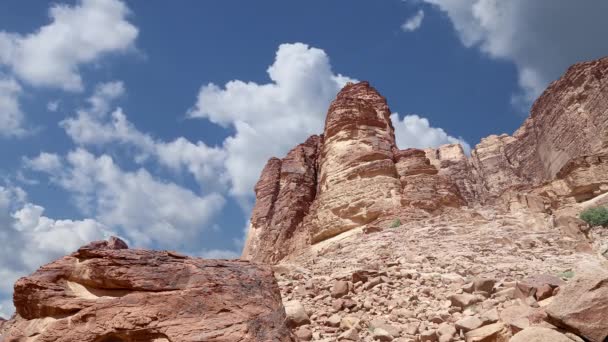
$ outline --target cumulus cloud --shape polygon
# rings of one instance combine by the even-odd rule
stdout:
[[[223,141],[227,156],[225,166],[232,185],[231,192],[238,197],[249,196],[253,193],[253,187],[267,159],[273,156],[283,156],[289,149],[302,142],[310,135],[322,132],[326,111],[330,102],[343,85],[351,79],[333,72],[327,54],[322,50],[300,43],[279,45],[274,63],[267,69],[271,82],[263,84],[233,80],[221,87],[214,84],[207,84],[200,89],[196,104],[188,113],[189,117],[205,118],[221,126],[234,128],[236,133]]]
[[[29,274],[41,265],[73,251],[92,240],[104,239],[112,234],[111,230],[106,226],[92,219],[76,220],[57,220],[44,216],[44,208],[27,201],[27,196],[21,188],[0,186],[0,240],[4,242],[0,252],[0,299],[0,316],[8,317],[13,311],[11,296],[14,282],[20,277]]]
[[[419,10],[416,14],[409,18],[401,25],[401,29],[406,32],[412,32],[417,30],[421,27],[424,17],[425,13],[423,10]]]
[[[391,114],[391,120],[395,130],[396,141],[397,145],[400,149],[411,148],[420,148],[437,147],[446,144],[452,144],[456,143],[461,144],[466,154],[470,154],[471,148],[469,144],[462,138],[456,138],[447,134],[442,128],[432,127],[427,119],[416,115],[407,115],[400,119],[398,113]]]
[[[528,104],[540,94],[550,82],[558,78],[571,64],[585,60],[598,58],[608,54],[608,45],[599,43],[604,41],[608,26],[605,16],[608,11],[608,1],[591,1],[579,2],[567,0],[513,0],[509,1],[495,0],[422,0],[435,6],[448,15],[464,46],[475,47],[493,58],[501,59],[513,62],[518,68],[519,84],[523,92],[513,99],[520,104]]]
[[[82,212],[95,217],[98,221],[116,229],[138,246],[189,247],[201,233],[211,226],[211,220],[223,207],[225,200],[220,194],[216,193],[200,196],[190,190],[169,182],[157,179],[146,170],[142,168],[132,172],[121,169],[110,156],[104,154],[98,157],[81,148],[67,154],[65,166],[61,169],[49,172],[52,181],[69,192]]]
[[[25,131],[23,126],[24,122],[24,115],[20,107],[18,98],[22,92],[21,86],[12,78],[3,78],[0,73],[0,137],[12,137],[24,135]]]
[[[62,167],[62,163],[58,155],[50,153],[42,152],[35,158],[31,158],[23,157],[24,165],[28,168],[37,171],[41,171],[45,172],[52,173],[60,171]]]
[[[113,102],[125,94],[124,84],[118,81],[99,84],[94,93],[88,100],[90,107],[78,110],[75,116],[65,119],[60,124],[75,143],[82,146],[91,145],[100,146],[113,143],[133,146],[137,151],[136,160],[140,162],[153,158],[162,165],[176,172],[184,171],[190,173],[202,187],[220,188],[227,181],[222,170],[226,152],[220,147],[211,147],[200,141],[194,143],[180,136],[172,141],[167,142],[156,139],[149,134],[139,131],[128,119],[126,115],[120,107],[112,110]]]
[[[25,35],[0,31],[0,63],[9,67],[16,76],[32,85],[54,87],[70,91],[81,91],[83,86],[79,68],[84,64],[97,61],[101,56],[116,52],[124,52],[134,48],[134,43],[139,30],[125,19],[130,12],[125,4],[118,0],[81,0],[74,6],[58,4],[52,6],[49,11],[50,23],[42,27],[35,32]]]

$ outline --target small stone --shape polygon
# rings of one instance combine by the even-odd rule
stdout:
[[[287,318],[286,319],[287,325],[291,327],[296,327],[307,324],[310,324],[310,319],[303,306],[300,301],[295,300],[284,303],[285,310]]]
[[[341,317],[339,315],[335,314],[331,316],[326,320],[326,325],[332,327],[337,327],[339,326],[341,321]]]
[[[309,341],[313,339],[313,335],[311,331],[308,329],[304,327],[300,328],[301,329],[296,330],[295,334],[300,340],[305,341]]]
[[[420,342],[436,342],[438,341],[438,337],[437,334],[435,330],[426,330],[420,334]]]
[[[333,286],[331,292],[331,296],[335,298],[340,298],[348,294],[349,292],[349,287],[348,282],[344,281],[336,281]]]
[[[374,340],[381,341],[391,341],[394,339],[392,335],[388,332],[385,330],[381,328],[375,328],[373,331],[372,335]]]
[[[338,338],[339,340],[358,341],[360,340],[359,337],[358,331],[355,329],[349,329],[341,334]]]
[[[457,329],[467,332],[478,328],[482,326],[483,322],[478,318],[474,316],[469,316],[458,320],[455,324]]]
[[[461,294],[454,294],[447,297],[451,300],[452,306],[463,308],[465,308],[480,301],[478,297],[474,295],[465,293]]]

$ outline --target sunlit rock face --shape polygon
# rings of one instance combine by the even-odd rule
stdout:
[[[327,115],[324,133],[324,141],[319,155],[318,192],[313,208],[314,214],[311,218],[309,227],[311,239],[313,243],[336,235],[344,231],[372,222],[384,213],[400,205],[402,189],[394,160],[395,143],[394,132],[390,118],[391,113],[384,98],[366,82],[347,85],[331,104]]]
[[[70,255],[42,267],[32,275],[19,279],[15,285],[14,298],[16,316],[1,326],[0,341],[126,342],[147,341],[163,342],[212,341],[220,342],[241,341],[295,341],[285,323],[285,312],[278,287],[270,267],[250,264],[244,261],[208,260],[189,257],[172,252],[130,249],[120,240],[114,239],[109,242],[95,242]]]
[[[253,212],[249,236],[243,255],[245,259],[276,262],[306,247],[358,227],[377,224],[390,217],[417,217],[441,214],[445,209],[462,207],[477,208],[489,206],[503,210],[527,210],[546,214],[570,203],[589,200],[608,191],[608,161],[608,58],[572,65],[563,77],[551,84],[533,106],[530,115],[513,135],[492,135],[485,138],[466,156],[461,146],[456,144],[446,145],[436,148],[399,150],[396,146],[387,100],[366,82],[345,85],[329,107],[323,135],[310,137],[304,144],[298,146],[283,159],[272,158],[264,170],[256,187],[256,205]]]

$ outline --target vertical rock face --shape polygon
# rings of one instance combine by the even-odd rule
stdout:
[[[347,85],[330,105],[325,126],[324,139],[319,158],[318,194],[314,206],[315,215],[310,220],[310,232],[313,243],[375,220],[384,212],[399,205],[401,197],[401,187],[395,166],[393,152],[396,148],[393,129],[390,119],[390,111],[385,99],[365,81],[360,83]]]
[[[483,197],[494,198],[507,189],[513,187],[532,187],[554,179],[561,169],[572,159],[606,152],[608,148],[608,66],[608,57],[595,61],[577,64],[569,68],[564,76],[551,84],[534,104],[530,116],[513,135],[491,136],[482,140],[472,153],[472,162],[479,173],[479,181],[485,191]]]
[[[279,290],[270,268],[241,261],[209,260],[188,257],[168,252],[114,248],[104,243],[89,245],[73,254],[42,267],[32,275],[21,279],[15,284],[14,299],[17,316],[4,324],[6,329],[0,338],[4,341],[37,341],[125,342],[146,341],[164,342],[209,341],[295,341],[285,323],[285,314]]]
[[[316,135],[308,138],[306,142],[291,150],[283,160],[274,158],[269,161],[263,170],[262,175],[255,188],[256,196],[256,204],[251,219],[251,224],[243,253],[244,258],[274,262],[280,260],[296,247],[306,245],[308,241],[308,234],[299,230],[302,221],[316,195],[317,180],[317,155],[322,138]]]
[[[493,135],[481,140],[468,158],[460,145],[447,145],[434,149],[421,150],[413,149],[399,150],[396,146],[389,108],[385,99],[366,82],[347,84],[329,107],[323,137],[313,137],[290,152],[284,160],[270,159],[256,187],[256,206],[253,212],[251,226],[243,257],[248,259],[275,262],[306,245],[324,240],[348,230],[378,221],[385,217],[406,216],[418,209],[435,215],[448,207],[498,206],[506,210],[529,210],[539,213],[550,212],[566,201],[585,201],[608,191],[608,95],[608,57],[600,60],[573,65],[563,77],[553,83],[533,105],[530,116],[513,135]]]

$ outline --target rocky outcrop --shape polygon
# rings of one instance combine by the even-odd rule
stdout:
[[[318,177],[318,193],[313,204],[314,213],[311,217],[308,227],[312,242],[317,242],[336,235],[344,231],[372,222],[384,213],[400,205],[401,195],[401,184],[398,178],[393,152],[396,148],[393,128],[390,119],[391,112],[385,99],[365,81],[357,84],[348,84],[340,93],[330,106],[326,119],[323,144],[320,150]]]
[[[15,283],[14,300],[16,315],[8,324],[9,328],[0,339],[4,341],[83,341],[97,342],[172,341],[294,341],[285,323],[285,313],[278,288],[270,268],[241,261],[209,260],[187,257],[173,252],[127,249],[122,241],[114,239],[108,242],[97,242],[82,248],[73,254],[42,267],[32,275],[22,278]]]
[[[608,191],[608,57],[596,61],[577,64],[571,67],[563,77],[553,83],[533,105],[530,116],[513,135],[493,135],[482,139],[468,158],[460,145],[454,144],[426,150],[411,149],[399,150],[396,146],[389,108],[385,99],[366,82],[346,85],[330,106],[322,137],[314,137],[290,152],[284,160],[270,159],[256,187],[256,204],[243,257],[252,260],[276,262],[308,245],[322,241],[348,230],[369,225],[376,227],[393,218],[403,220],[416,219],[439,214],[449,208],[466,206],[470,208],[494,206],[507,211],[549,214],[568,204],[590,200]]]

